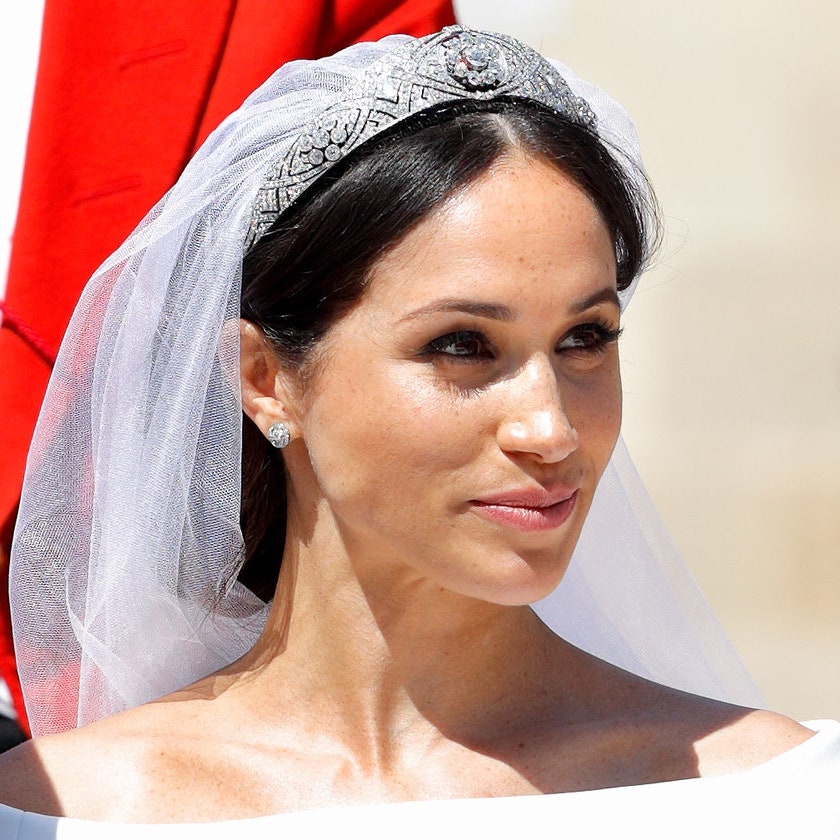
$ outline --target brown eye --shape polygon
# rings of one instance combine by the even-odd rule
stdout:
[[[440,337],[429,343],[424,352],[428,354],[469,360],[493,358],[493,354],[485,337],[481,333],[469,331],[458,331]]]
[[[598,323],[591,323],[577,326],[567,334],[556,347],[560,351],[569,350],[573,351],[598,352],[605,350],[608,345],[614,342],[620,337],[621,329],[614,329]]]

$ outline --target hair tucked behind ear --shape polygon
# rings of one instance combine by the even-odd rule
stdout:
[[[242,316],[260,326],[287,368],[305,380],[313,350],[332,324],[359,300],[374,262],[447,198],[485,173],[498,158],[511,150],[552,163],[575,180],[596,204],[611,234],[616,249],[618,289],[624,289],[642,269],[659,237],[650,191],[641,173],[628,173],[594,132],[532,102],[518,99],[499,99],[486,102],[471,101],[438,107],[399,124],[353,152],[304,193],[247,255],[243,268]],[[273,596],[285,541],[286,495],[283,459],[246,418],[243,430],[241,523],[245,540],[246,560],[239,579],[262,598]]]

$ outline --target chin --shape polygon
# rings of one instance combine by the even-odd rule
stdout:
[[[495,575],[490,586],[486,582],[476,581],[472,591],[467,593],[472,597],[502,606],[525,606],[536,602],[548,596],[560,583],[569,565],[571,551],[568,556],[560,555],[555,551],[552,555],[538,558],[517,556]]]

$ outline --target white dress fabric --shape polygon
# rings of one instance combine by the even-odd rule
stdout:
[[[538,829],[547,837],[643,837],[647,840],[716,838],[834,840],[840,837],[840,722],[816,721],[804,724],[817,732],[813,737],[789,751],[749,771],[713,777],[572,793],[357,806],[298,812],[244,820],[194,824],[130,825],[41,816],[0,806],[0,839],[7,840],[230,840],[237,838],[255,840],[342,837],[364,837],[368,840],[427,840],[434,837],[474,836],[486,840],[509,840]]]

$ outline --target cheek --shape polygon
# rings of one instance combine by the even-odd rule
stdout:
[[[620,373],[617,363],[604,370],[601,376],[571,389],[567,407],[571,423],[579,433],[592,458],[597,464],[599,472],[603,470],[611,455],[620,431],[622,416],[622,397]]]
[[[304,433],[313,470],[324,495],[337,503],[346,503],[363,498],[369,505],[375,498],[404,497],[423,484],[427,489],[470,462],[475,455],[474,448],[480,437],[480,412],[472,411],[469,401],[441,389],[431,377],[419,376],[412,363],[397,364],[385,371],[333,369],[329,382],[310,403]]]

